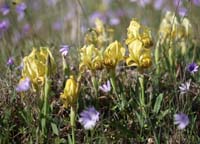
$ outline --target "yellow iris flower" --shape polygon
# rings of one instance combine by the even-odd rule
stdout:
[[[89,45],[92,44],[96,47],[99,48],[101,48],[105,45],[104,44],[109,42],[112,41],[113,37],[113,32],[114,30],[110,28],[106,28],[104,24],[100,19],[96,19],[95,22],[95,28],[89,29],[86,34],[84,40],[85,40],[85,44]]]
[[[23,61],[22,78],[26,78],[26,77],[30,78],[31,82],[33,86],[34,90],[36,90],[41,86],[43,86],[45,78],[45,73],[47,68],[48,70],[48,72],[53,73],[55,72],[55,64],[54,59],[49,49],[50,48],[45,47],[41,47],[40,50],[33,48],[32,52],[28,56],[24,57]],[[47,63],[51,63],[48,65],[47,67]]]
[[[79,70],[82,72],[87,69],[92,70],[92,71],[99,70],[103,68],[103,59],[101,55],[101,52],[91,44],[92,45],[86,46],[85,46],[80,50],[81,62],[79,66]]]
[[[65,86],[63,94],[62,92],[60,96],[62,103],[63,101],[63,105],[66,109],[69,106],[73,106],[76,102],[78,98],[78,92],[79,86],[77,82],[75,81],[74,76],[71,75],[69,79],[67,80]]]
[[[129,51],[129,55],[126,59],[126,64],[129,66],[135,66],[141,69],[150,67],[152,63],[151,53],[151,49],[150,48],[153,44],[150,31],[135,20],[133,19],[130,23],[130,24],[127,30],[127,37],[126,43],[128,46]]]
[[[129,51],[129,56],[126,60],[127,65],[130,66],[136,66],[140,68],[149,68],[147,67],[151,66],[152,62],[151,55],[151,50],[149,48],[145,48],[144,49],[143,44],[140,40],[136,40],[134,41],[130,44],[128,45]]]
[[[190,22],[187,18],[183,18],[180,23],[179,20],[178,22],[176,15],[175,17],[175,13],[169,12],[167,12],[164,18],[161,22],[159,30],[160,40],[161,38],[161,43],[162,43],[167,40],[168,42],[171,38],[171,40],[176,40],[181,39],[185,37],[186,37],[192,33],[192,26]]]
[[[126,41],[127,46],[128,45],[133,41],[137,39],[141,40],[144,46],[145,47],[147,48],[152,46],[153,44],[151,36],[151,32],[145,27],[141,25],[140,24],[139,22],[134,19],[132,19],[132,21],[130,23],[129,27],[127,29],[127,37],[128,37]]]
[[[125,52],[125,48],[123,47],[122,46],[118,41],[116,41],[112,43],[105,49],[104,54],[104,65],[108,68],[115,68],[118,63],[119,62],[124,59]]]

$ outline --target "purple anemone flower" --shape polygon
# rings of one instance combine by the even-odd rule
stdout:
[[[18,19],[17,17],[18,21],[20,21],[24,18],[25,14],[25,11],[27,7],[26,3],[22,2],[23,3],[19,3],[16,7],[16,11],[18,15]]]
[[[59,20],[57,21],[55,21],[52,25],[52,29],[56,31],[60,31],[61,30],[63,26],[63,22]]]
[[[7,62],[7,65],[10,66],[14,64],[14,58],[12,57],[10,57]]]
[[[183,2],[182,4],[182,0],[173,0],[173,3],[175,7],[177,7],[182,6]]]
[[[5,20],[0,21],[0,33],[2,31],[6,31],[9,27],[10,23],[8,19],[3,19]]]
[[[155,0],[154,3],[154,8],[157,10],[161,10],[162,6],[163,6],[164,0]]]
[[[110,91],[111,89],[110,81],[108,80],[106,84],[103,84],[103,85],[99,87],[99,89],[106,93]]]
[[[187,66],[187,70],[192,74],[193,74],[197,72],[198,72],[198,70],[199,66],[195,63],[194,62],[192,63]]]
[[[4,4],[1,8],[0,6],[0,12],[4,15],[6,15],[10,12],[10,8],[8,4]]]
[[[82,112],[80,114],[79,122],[81,123],[86,130],[93,129],[98,121],[99,121],[99,113],[94,107],[90,107],[88,108]]]
[[[192,3],[197,6],[200,6],[200,0],[192,0]]]
[[[26,23],[23,27],[22,30],[22,34],[26,35],[27,34],[30,32],[31,28],[30,24]]]
[[[184,7],[180,7],[179,6],[178,11],[179,16],[182,16],[183,17],[187,15],[187,11],[189,11]]]
[[[59,52],[64,56],[68,56],[67,55],[69,51],[70,46],[68,45],[61,45],[60,48]]]
[[[178,113],[180,114],[175,114],[174,117],[174,124],[178,125],[178,129],[184,129],[189,123],[189,119],[187,115],[183,113]]]
[[[120,19],[116,17],[111,17],[109,21],[109,24],[113,26],[118,25],[120,23]]]
[[[27,77],[24,79],[20,80],[20,81],[16,88],[16,91],[19,92],[27,91],[30,87],[31,86],[31,82],[29,78]]]

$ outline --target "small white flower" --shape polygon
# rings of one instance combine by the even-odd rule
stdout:
[[[189,82],[183,83],[179,86],[179,88],[182,94],[187,93],[189,91],[190,87],[190,80]]]
[[[70,46],[68,45],[61,45],[60,48],[59,52],[64,56],[66,56],[68,54]]]
[[[103,85],[99,87],[99,89],[106,93],[110,91],[111,89],[110,81],[108,80],[106,84],[103,84]]]

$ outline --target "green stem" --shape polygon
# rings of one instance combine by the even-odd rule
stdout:
[[[115,71],[114,70],[110,70],[110,79],[112,87],[116,96],[118,96],[116,88],[115,74]]]
[[[144,75],[141,75],[139,78],[140,88],[140,92],[139,99],[141,108],[146,119],[147,116],[145,108],[146,105],[145,100],[145,96],[144,91],[145,93],[144,84]]]
[[[66,75],[69,76],[70,75],[69,66],[67,64],[64,56],[62,56],[63,68],[63,73],[64,79]]]
[[[70,122],[72,130],[72,144],[75,144],[75,126],[76,112],[76,108],[73,106],[71,106],[70,117]]]
[[[93,74],[92,77],[92,82],[95,92],[95,98],[97,98],[98,94],[98,84],[95,76]]]
[[[159,74],[160,72],[160,66],[159,62],[160,56],[160,50],[158,49],[160,49],[159,45],[160,47],[159,40],[156,45],[155,52],[155,63],[157,67],[156,68],[156,73]]]
[[[49,112],[48,97],[49,92],[50,88],[50,81],[46,76],[45,81],[44,93],[43,104],[43,108],[42,115],[43,113],[42,124],[42,132],[45,137],[46,137],[47,133],[47,128],[46,130],[47,122],[47,117]]]
[[[144,76],[143,75],[139,77],[140,89],[141,89],[140,100],[140,104],[143,106],[141,107],[145,106],[145,102],[144,93]]]
[[[93,143],[93,141],[94,129],[91,129],[90,131],[91,135],[90,139],[90,143]]]
[[[117,100],[120,104],[120,107],[118,107],[122,110],[123,110],[126,104],[126,100],[124,94],[118,94],[117,90],[116,81],[115,77],[116,77],[115,73],[115,69],[113,69],[109,71],[111,84],[115,95],[117,96]]]

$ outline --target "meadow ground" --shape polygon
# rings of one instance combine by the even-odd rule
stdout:
[[[132,144],[195,144],[200,143],[200,75],[199,69],[200,61],[200,0],[70,0],[0,0],[0,7],[0,127],[0,144],[18,143],[22,144],[41,143],[57,144],[66,143],[72,144],[93,143],[105,144],[109,143]]]

